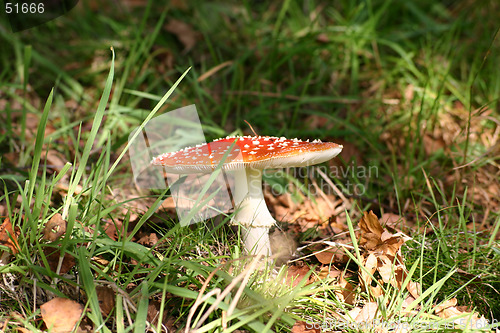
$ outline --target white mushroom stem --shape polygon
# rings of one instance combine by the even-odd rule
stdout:
[[[271,248],[269,238],[269,230],[275,223],[275,219],[271,216],[264,199],[262,188],[262,169],[248,168],[235,171],[235,192],[233,196],[236,212],[233,218],[233,223],[241,225],[242,231],[242,237],[247,251],[252,254],[269,256],[271,253]]]

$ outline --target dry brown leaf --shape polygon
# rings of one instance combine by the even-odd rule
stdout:
[[[291,333],[321,333],[321,331],[320,329],[315,327],[316,326],[310,323],[307,323],[303,321],[297,321],[292,328]]]
[[[60,256],[60,250],[48,247],[44,249],[44,253],[46,257],[49,267],[50,271],[56,272],[59,264]],[[67,251],[64,255],[59,274],[66,274],[75,266],[76,262],[74,257],[70,254]]]
[[[73,331],[74,328],[81,316],[83,311],[83,306],[75,301],[65,298],[56,297],[40,306],[41,314],[43,320],[48,330],[53,333],[64,333]]]
[[[157,234],[153,232],[151,233],[144,233],[137,241],[139,244],[151,247],[157,244],[159,240]]]
[[[350,321],[351,319],[353,320],[361,313],[362,309],[361,307],[356,307],[352,309],[347,313],[347,317],[349,318]]]
[[[420,296],[420,284],[416,282],[410,281],[409,282],[407,286],[407,289],[410,293],[413,298],[416,299]]]
[[[328,274],[330,278],[336,278],[340,276],[343,272],[340,271],[335,269],[336,270],[332,270],[330,267],[329,270]]]
[[[165,331],[168,332],[174,332],[178,331],[174,329],[174,325],[176,321],[175,318],[170,318],[168,321],[167,318],[168,312],[166,311],[163,312],[163,318],[160,320],[159,316],[161,307],[161,302],[157,300],[151,300],[148,306],[147,316],[147,320],[153,325],[153,327],[157,326],[159,321],[164,325],[163,327],[170,328]]]
[[[345,253],[342,249],[338,248],[331,248],[331,249],[324,251],[315,252],[314,254],[320,263],[327,265],[338,262],[336,257],[340,256],[342,257],[346,254]]]
[[[338,277],[342,274],[340,271],[336,270],[332,267],[326,266],[322,266],[319,271],[314,274],[311,275],[307,283],[311,283],[320,280],[330,278],[330,279],[334,279]]]
[[[383,295],[384,294],[381,285],[380,285],[378,284],[374,286],[370,285],[370,296],[374,299],[375,299]],[[382,284],[383,282],[384,281],[378,280],[379,283]]]
[[[377,270],[380,274],[384,283],[389,283],[396,288],[400,290],[406,276],[406,270],[401,258],[396,261],[395,262],[394,257],[383,255],[377,256],[378,262]]]
[[[340,291],[336,291],[335,293],[340,300],[347,304],[353,305],[354,303],[355,298],[355,294],[354,292],[355,288],[353,284],[346,280],[342,274],[339,280],[339,284],[341,289]]]
[[[441,303],[435,307],[435,312],[438,313],[443,311],[444,309],[458,305],[457,304],[457,300],[456,298],[452,298]]]
[[[86,316],[81,320],[81,321],[76,331],[76,333],[95,333],[95,331],[92,320]]]
[[[365,212],[364,215],[360,221],[359,226],[361,230],[359,244],[368,251],[376,252],[384,254],[388,254],[392,256],[396,256],[401,247],[407,239],[404,235],[399,233],[393,234],[383,229],[378,219],[371,210],[369,213]]]
[[[456,307],[452,306],[453,307],[449,307],[437,313],[441,318],[443,318],[447,319],[453,317],[459,316],[464,313],[463,312],[458,310]]]
[[[299,266],[293,265],[288,268],[288,273],[286,277],[286,284],[290,285],[292,283],[292,287],[296,287],[300,282],[307,274],[310,270],[311,269],[307,266]]]
[[[330,277],[329,271],[330,271],[328,266],[322,266],[319,272],[317,272],[310,277],[311,281],[312,282]]]
[[[407,276],[406,270],[404,265],[397,265],[395,268],[394,274],[394,278],[391,282],[392,285],[399,290],[401,290],[402,285]]]
[[[402,305],[402,309],[406,309],[414,300],[415,302],[415,298],[411,296],[409,296],[403,301]]]
[[[390,283],[394,288],[401,289],[404,282],[407,277],[407,272],[401,256],[399,255],[395,257],[378,253],[372,253],[362,259],[362,264],[365,269],[360,267],[358,272],[362,282],[365,286],[370,288],[371,294],[374,298],[383,295],[383,288],[380,286],[385,283]],[[417,283],[410,281],[406,287],[412,296],[418,298],[420,285]],[[372,277],[376,270],[382,278],[378,280],[379,285],[372,286]]]
[[[365,212],[359,223],[359,226],[361,230],[361,236],[359,242],[360,246],[364,247],[367,251],[372,251],[376,250],[379,245],[382,245],[381,236],[384,231],[378,219],[374,213],[371,210],[369,213]]]
[[[19,161],[19,153],[17,152],[4,152],[6,153],[2,153],[2,156],[4,164],[8,164],[6,163],[8,162],[13,165],[18,165]]]
[[[384,213],[379,220],[382,223],[387,227],[388,226],[394,228],[401,227],[407,225],[407,222],[405,218],[399,215],[391,213]]]
[[[389,254],[391,256],[395,256],[398,254],[401,247],[404,243],[405,242],[405,238],[400,236],[399,234],[395,234],[393,235],[387,232],[384,232],[381,239],[383,243],[379,248],[378,251],[385,254]]]
[[[196,44],[198,39],[199,33],[197,32],[188,24],[179,20],[171,19],[165,27],[167,31],[174,34],[184,46],[184,52],[191,50]]]
[[[61,214],[58,213],[53,216],[52,217],[46,224],[43,231],[43,238],[49,241],[50,242],[52,242],[56,240],[66,233],[67,222],[63,219]]]
[[[375,272],[376,271],[378,266],[378,262],[377,258],[375,254],[371,253],[365,258],[363,258],[363,262],[362,262],[364,269],[361,267],[359,267],[359,275],[361,279],[361,280],[365,286],[369,286],[371,285],[372,277]]]
[[[14,254],[18,253],[19,245],[17,241],[17,237],[15,233],[14,232],[12,225],[9,218],[6,218],[0,226],[0,245],[6,246],[7,247],[11,250],[12,254]]]
[[[436,314],[440,317],[446,319],[453,319],[454,317],[463,316],[462,318],[458,318],[451,321],[459,328],[466,329],[484,329],[488,324],[488,322],[484,316],[479,317],[478,313],[472,313],[465,310],[463,311],[456,307],[457,299],[453,297],[453,299],[448,300],[435,307]]]
[[[427,133],[423,135],[423,143],[425,151],[428,156],[435,154],[437,151],[442,150],[447,146],[446,142],[444,141],[442,137],[436,137],[433,135]]]
[[[118,240],[118,236],[120,235],[124,235],[125,228],[121,220],[108,220],[104,226],[103,228],[105,232],[105,234],[113,240]]]
[[[464,307],[456,307],[457,303],[456,297],[451,299],[443,302],[435,307],[435,311],[438,316],[442,318],[447,319],[467,314],[467,316],[454,320],[453,323],[459,325],[463,328],[476,329],[480,329],[485,327],[489,323],[483,316],[479,317],[478,313],[473,313],[466,311],[466,307],[463,311],[459,309]]]
[[[104,286],[97,286],[96,289],[97,296],[99,303],[100,309],[102,313],[104,316],[108,316],[112,309],[114,308],[115,304],[115,293],[112,288],[111,288]]]
[[[187,2],[182,0],[171,0],[169,3],[169,5],[173,8],[183,10],[187,10],[188,8]]]
[[[342,201],[333,195],[328,194],[315,198],[315,202],[309,198],[304,198],[304,201],[299,204],[295,204],[288,193],[275,197],[271,194],[269,190],[264,189],[264,195],[270,209],[275,217],[277,221],[294,221],[299,228],[301,233],[310,228],[317,228],[319,224],[320,229],[331,228],[339,232],[345,231],[347,227],[338,223],[324,223],[332,217],[337,215],[336,210],[342,205]]]
[[[367,302],[363,307],[359,313],[355,318],[356,323],[367,322],[372,322],[376,315],[378,310],[378,306],[376,302]]]
[[[59,172],[65,165],[67,161],[66,157],[61,153],[55,150],[49,150],[46,154],[45,158],[47,162],[48,167]]]
[[[381,276],[384,283],[390,283],[394,275],[394,272],[393,263],[386,255],[382,255],[378,257],[378,262],[377,269]]]

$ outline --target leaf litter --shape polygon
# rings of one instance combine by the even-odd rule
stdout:
[[[339,300],[352,308],[336,319],[339,327],[349,322],[364,325],[373,329],[377,332],[388,332],[385,326],[392,320],[384,316],[381,310],[394,301],[384,293],[390,290],[388,286],[398,291],[404,298],[401,302],[402,313],[396,313],[395,323],[400,323],[404,317],[410,323],[418,313],[421,308],[420,304],[411,311],[406,311],[409,305],[421,296],[422,288],[419,283],[411,280],[407,282],[405,290],[402,290],[405,280],[409,277],[401,252],[402,245],[411,238],[406,235],[392,228],[392,232],[383,227],[375,214],[371,211],[364,213],[359,223],[358,243],[360,249],[361,263],[356,274],[351,274],[344,260],[340,260],[338,251],[333,245],[313,254],[322,266],[316,268],[315,273],[308,278],[306,285],[322,279],[329,281],[336,289],[335,294]],[[449,319],[451,324],[464,328],[478,328],[485,327],[489,324],[485,317],[464,307],[456,307],[457,300],[455,299],[433,306],[435,314],[441,318]],[[289,267],[289,277],[287,282],[295,286],[308,274],[308,266],[304,266],[299,262]],[[297,321],[291,332],[322,332],[321,327],[314,327],[311,322]],[[385,217],[387,221],[401,221],[395,216]],[[396,332],[410,332],[400,327],[396,327]],[[381,304],[385,298],[386,304]],[[344,254],[347,248],[343,247]],[[362,293],[365,289],[366,294]]]
[[[41,316],[48,330],[53,333],[67,333],[72,332],[83,314],[83,305],[70,299],[64,298],[56,297],[40,306]]]

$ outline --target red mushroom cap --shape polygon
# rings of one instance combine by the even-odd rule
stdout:
[[[186,148],[175,152],[166,153],[152,159],[152,164],[164,166],[167,172],[188,174],[193,173],[203,173],[213,171],[222,160],[225,154],[231,147],[235,143],[223,164],[223,169],[228,170],[247,168],[256,168],[260,169],[271,168],[307,166],[324,162],[334,157],[340,153],[342,146],[334,143],[315,140],[311,142],[295,139],[261,136],[246,136],[242,137],[228,137],[215,140],[213,142]]]

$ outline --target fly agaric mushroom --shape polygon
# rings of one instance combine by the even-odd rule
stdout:
[[[335,143],[294,139],[262,136],[246,136],[242,137],[229,137],[218,139],[213,142],[186,148],[175,152],[166,153],[155,157],[150,164],[163,166],[166,172],[182,174],[205,173],[211,173],[227,155],[221,167],[225,171],[233,172],[235,176],[235,184],[233,196],[236,209],[232,222],[240,225],[244,229],[243,238],[246,250],[250,253],[261,255],[271,255],[271,249],[269,239],[269,230],[276,222],[267,208],[262,191],[262,173],[263,169],[306,166],[318,164],[329,160],[338,155],[343,147]]]

